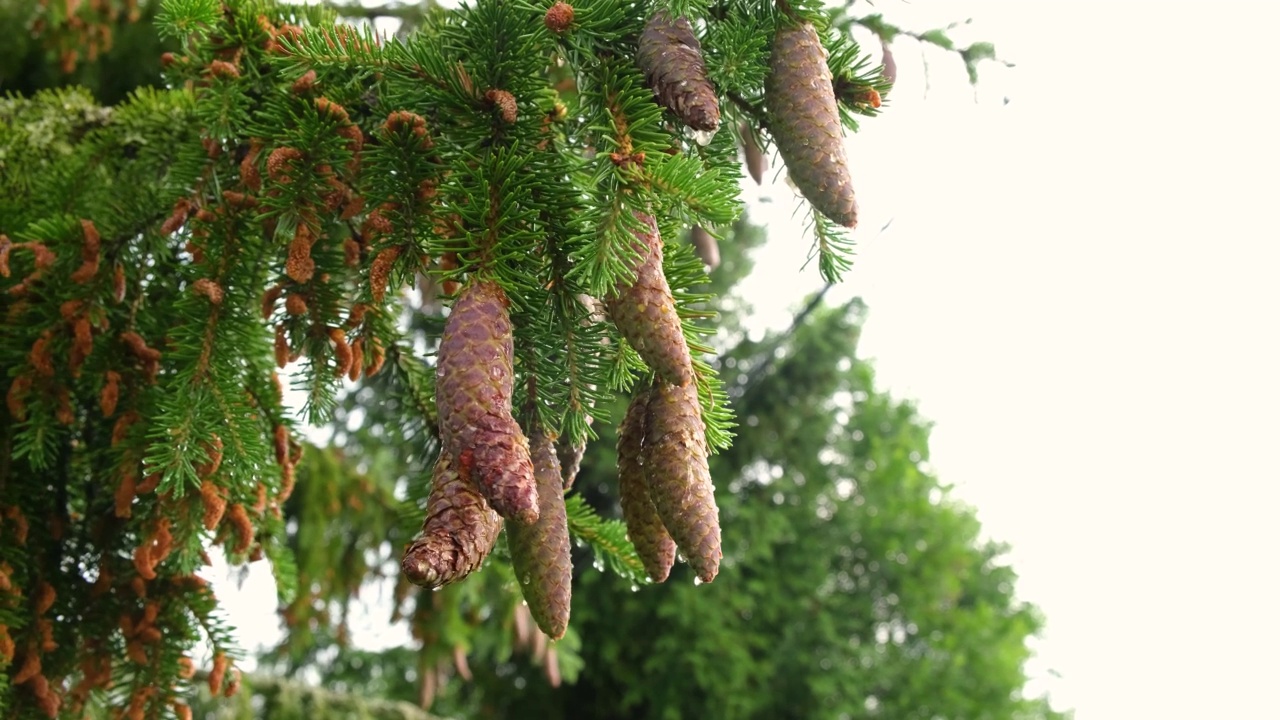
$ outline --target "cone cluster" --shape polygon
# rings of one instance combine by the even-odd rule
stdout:
[[[838,224],[853,228],[857,221],[857,207],[843,142],[843,134],[831,73],[826,61],[826,52],[814,27],[807,23],[781,27],[774,36],[769,72],[765,84],[765,99],[772,135],[794,184],[816,209]]]
[[[707,76],[700,44],[688,20],[683,17],[674,19],[666,12],[659,12],[650,19],[640,37],[637,58],[637,64],[646,77],[659,103],[672,111],[688,126],[695,130],[715,132],[720,124],[720,114],[716,92]]]
[[[513,370],[513,339],[506,295],[495,282],[474,281],[461,292],[444,327],[437,365],[437,402],[443,447],[476,484],[480,492],[499,516],[531,524],[538,516],[537,492],[528,442],[512,414]]]

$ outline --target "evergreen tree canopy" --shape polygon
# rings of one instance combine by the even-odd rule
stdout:
[[[812,256],[830,283],[849,267],[856,206],[839,139],[891,94],[892,54],[876,67],[848,32],[856,24],[889,42],[902,31],[876,15],[832,14],[817,3],[516,3],[503,0],[401,13],[405,31],[389,39],[339,17],[378,11],[278,5],[267,0],[167,0],[158,4],[8,2],[0,10],[0,82],[13,93],[0,100],[0,357],[7,403],[0,411],[0,713],[7,717],[192,717],[192,705],[232,713],[411,716],[439,695],[441,709],[471,716],[668,717],[1018,716],[1038,710],[1017,696],[1035,612],[1011,599],[1012,575],[923,468],[926,431],[910,409],[878,395],[853,351],[861,311],[817,309],[776,345],[710,342],[717,328],[736,338],[739,318],[716,319],[717,298],[749,268],[741,254],[759,235],[741,219],[739,146],[757,177],[761,153],[776,143],[811,211]],[[330,694],[265,677],[241,678],[242,657],[201,569],[215,548],[234,564],[271,563],[286,635],[262,667],[320,673]],[[618,506],[613,433],[630,395],[648,398],[638,459],[657,529],[684,553],[670,580],[633,546]],[[407,622],[417,646],[377,654],[352,645],[349,618],[356,597],[374,587],[390,591],[393,620]],[[703,262],[716,238],[736,241],[710,283]],[[978,45],[958,50],[969,68],[994,54]],[[332,429],[328,444],[302,436],[307,424]],[[578,593],[569,623],[569,577]],[[947,47],[946,33],[918,38]]]

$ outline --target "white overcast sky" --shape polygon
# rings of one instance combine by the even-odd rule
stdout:
[[[877,9],[920,30],[972,16],[963,38],[991,40],[1016,69],[988,68],[974,98],[958,61],[927,51],[930,85],[926,96],[921,52],[908,40],[895,45],[900,80],[886,113],[848,142],[862,211],[858,265],[840,292],[863,296],[871,307],[861,352],[874,360],[882,386],[917,403],[933,423],[933,467],[977,511],[989,536],[1012,544],[1019,595],[1041,606],[1049,623],[1032,670],[1034,690],[1049,691],[1057,708],[1076,708],[1078,720],[1154,718],[1280,718],[1274,687],[1280,674],[1279,471],[1280,414],[1280,276],[1280,139],[1280,54],[1274,49],[1280,18],[1272,3],[1084,2],[947,2],[879,3]],[[771,191],[784,205],[767,217],[775,235],[752,283],[761,319],[780,326],[787,318],[764,311],[791,276],[807,244],[787,231],[791,201],[784,186]]]
[[[1280,355],[1276,316],[1280,308],[1280,234],[1273,219],[1280,202],[1279,53],[1274,49],[1280,14],[1270,3],[916,1],[879,3],[876,9],[918,31],[972,17],[956,39],[993,41],[1013,70],[988,65],[975,97],[957,60],[904,40],[895,45],[900,81],[884,113],[848,143],[863,216],[857,267],[836,295],[861,295],[871,307],[861,351],[874,360],[882,387],[916,402],[933,423],[933,467],[978,513],[990,538],[1010,543],[1020,596],[1041,606],[1048,620],[1032,669],[1032,692],[1049,692],[1058,709],[1076,708],[1078,720],[1280,718],[1273,689],[1280,671],[1279,520]],[[780,182],[763,191],[774,203],[753,203],[755,220],[768,222],[772,235],[748,284],[761,326],[783,327],[805,292],[818,284],[815,268],[798,271],[808,247],[791,215],[792,191]],[[221,591],[246,639],[275,637],[270,580],[255,577],[242,592]],[[926,94],[923,58],[927,58],[931,85]]]

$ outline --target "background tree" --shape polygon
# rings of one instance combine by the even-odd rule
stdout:
[[[853,357],[851,309],[809,312],[777,346],[739,342],[732,317],[723,361],[736,406],[748,411],[739,446],[714,461],[727,535],[726,565],[741,569],[733,581],[694,590],[682,568],[662,591],[630,592],[643,574],[618,522],[611,488],[611,423],[622,411],[604,388],[626,388],[644,365],[605,327],[593,376],[564,378],[547,348],[581,331],[578,291],[606,292],[620,272],[606,257],[633,229],[610,221],[632,193],[656,204],[665,236],[690,223],[727,227],[738,150],[769,139],[759,95],[771,27],[794,19],[760,8],[680,8],[705,19],[709,75],[733,97],[728,126],[705,146],[659,115],[635,69],[587,51],[632,39],[648,14],[609,5],[578,5],[578,29],[565,40],[537,34],[512,48],[491,45],[532,11],[493,3],[459,14],[425,12],[417,41],[380,48],[367,36],[328,28],[326,12],[176,1],[161,13],[172,90],[141,91],[109,110],[74,90],[8,100],[4,106],[6,270],[4,365],[10,377],[4,429],[5,575],[12,591],[0,619],[14,644],[0,707],[31,717],[109,706],[135,717],[185,713],[194,662],[184,654],[198,636],[214,647],[201,683],[230,694],[241,684],[226,662],[237,653],[196,570],[210,537],[235,561],[269,558],[278,574],[287,640],[270,658],[283,670],[315,669],[334,689],[430,704],[461,714],[501,716],[507,707],[597,707],[599,715],[678,716],[711,707],[735,717],[811,716],[890,707],[964,716],[974,706],[1004,717],[1032,706],[1013,700],[1035,615],[1010,600],[1009,573],[992,564],[997,548],[976,549],[973,517],[946,504],[937,512],[958,528],[950,540],[911,535],[908,510],[930,511],[935,484],[915,466],[925,456],[924,431],[905,408],[874,402],[868,370]],[[517,314],[528,377],[579,399],[543,398],[528,422],[551,423],[574,441],[598,418],[568,519],[580,542],[575,629],[555,646],[530,626],[514,576],[498,561],[465,583],[425,596],[397,580],[398,552],[414,531],[436,447],[431,365],[416,358],[439,337],[448,282],[492,272],[529,307],[553,307],[550,317]],[[92,18],[12,4],[4,16],[40,30],[13,52],[26,91],[79,76],[110,104],[125,94],[99,60],[112,26],[125,24],[150,38],[155,9],[94,5]],[[346,620],[352,597],[375,582],[397,583],[394,613],[406,618],[421,646],[378,656],[351,646]],[[257,313],[277,319],[276,355],[304,360],[296,380],[312,422],[337,409],[331,447],[300,452],[293,423],[271,386],[270,342]],[[835,34],[832,65],[846,123],[875,110],[869,93],[889,90],[845,35]],[[328,707],[334,712],[409,713],[405,705],[321,696],[287,683],[257,683],[274,714]],[[669,241],[666,268],[688,321],[709,310],[690,251]],[[486,266],[473,255],[488,234],[515,251],[541,232],[546,263]],[[820,215],[816,230],[825,273],[837,275],[848,249]],[[937,697],[915,694],[921,679],[982,660],[990,669],[959,672]],[[907,547],[921,554],[918,586],[889,571]],[[840,459],[877,465],[884,457],[884,496]],[[716,279],[721,292],[748,268],[734,246]],[[475,83],[498,78],[516,94],[516,115]],[[425,290],[404,316],[391,290],[414,280]],[[710,366],[700,381],[707,409],[725,407]],[[773,361],[778,352],[817,353],[831,361],[811,366]],[[844,435],[836,414],[890,418]],[[835,623],[791,623],[807,598]],[[837,30],[856,23],[891,37],[898,30],[877,18],[837,19]],[[496,193],[532,215],[486,215]],[[541,52],[555,49],[572,71],[542,73]],[[890,490],[914,472],[925,505]],[[725,445],[728,417],[708,414],[712,444]],[[785,694],[748,693],[762,677],[785,679]],[[333,371],[360,378],[360,388],[342,398]],[[432,122],[393,121],[394,108],[415,108]],[[597,146],[631,142],[627,157],[602,157]],[[555,83],[555,92],[513,84],[519,77]],[[815,669],[796,653],[830,647]],[[742,248],[757,241],[741,222],[732,236]],[[764,484],[763,466],[798,469]],[[821,403],[839,389],[850,394],[844,409]],[[749,570],[766,558],[789,576]],[[1004,649],[974,655],[979,637]],[[876,673],[842,673],[872,658]],[[816,8],[787,10],[824,23]],[[624,634],[657,623],[663,634]],[[843,335],[847,345],[811,344]]]

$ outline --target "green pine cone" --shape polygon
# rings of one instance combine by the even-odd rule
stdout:
[[[566,509],[562,487],[561,471],[552,440],[539,430],[531,438],[535,475],[538,484],[539,514],[536,523],[525,525],[508,521],[506,527],[512,564],[530,613],[544,633],[553,639],[560,639],[567,629],[570,613],[572,567]]]
[[[428,500],[426,517],[421,531],[406,550],[402,559],[402,570],[411,583],[432,589],[460,580],[479,568],[494,546],[502,526],[501,520],[465,475],[457,469],[447,451],[442,451],[433,470],[433,485]]]
[[[679,387],[659,382],[650,393],[646,412],[644,443],[641,459],[651,498],[663,524],[701,580],[711,582],[717,574],[721,557],[721,536],[713,486],[708,468],[707,449],[696,384],[692,383]]]
[[[770,71],[765,81],[765,100],[770,119],[770,129],[793,182],[814,207],[836,223],[855,228],[857,221],[857,207],[843,140],[843,133],[826,52],[811,23],[780,28],[773,39]]]
[[[442,444],[457,460],[460,468],[469,473],[488,502],[502,517],[528,523],[536,520],[538,511],[537,493],[527,441],[512,414],[513,370],[513,338],[505,293],[493,282],[473,282],[460,293],[445,324],[437,363],[437,400]]]
[[[634,246],[640,258],[634,267],[635,279],[633,283],[619,283],[606,299],[606,305],[613,322],[626,340],[634,347],[646,364],[665,380],[676,385],[685,385],[693,379],[692,360],[676,310],[674,299],[662,268],[663,256],[662,241],[654,218],[637,212],[636,216],[647,228],[647,232],[637,234]]]
[[[644,443],[647,406],[650,390],[643,390],[633,398],[618,431],[617,450],[617,465],[620,501],[624,521],[628,530],[628,535],[650,578],[659,583],[665,581],[674,562],[676,546],[657,513],[641,462]]]
[[[716,92],[707,77],[700,44],[688,20],[682,17],[674,20],[665,12],[659,12],[649,21],[640,37],[637,56],[637,65],[645,75],[660,104],[673,111],[685,124],[694,129],[714,132],[720,125],[720,114]]]

